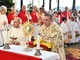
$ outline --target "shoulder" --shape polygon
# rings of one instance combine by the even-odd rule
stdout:
[[[61,31],[61,30],[60,26],[56,23],[52,23],[52,29],[56,31]]]

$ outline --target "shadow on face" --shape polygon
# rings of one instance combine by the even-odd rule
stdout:
[[[13,25],[15,28],[19,28],[20,26],[20,22],[19,18],[15,18],[13,22]]]
[[[50,16],[44,16],[43,19],[43,21],[46,27],[48,27],[50,24],[51,23]]]

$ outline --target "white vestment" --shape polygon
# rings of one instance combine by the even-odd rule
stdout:
[[[69,32],[70,31],[72,30],[71,27],[71,21],[69,20],[67,20],[66,24]]]
[[[61,27],[63,34],[66,34],[66,35],[64,35],[64,38],[65,39],[67,39],[67,35],[68,30],[66,23],[62,22],[61,25]]]
[[[6,15],[1,15],[0,18],[0,28],[1,30],[4,29],[4,22],[8,23],[8,21]]]
[[[23,27],[17,28],[12,27],[9,32],[9,37],[8,38],[9,38],[8,42],[10,42],[10,40],[12,40],[10,37],[17,37],[16,41],[17,41],[21,44],[19,45],[24,45],[22,46],[26,45],[26,39],[24,35],[24,33],[22,28]]]
[[[78,25],[77,22],[73,21],[72,23],[71,21],[71,27],[72,31],[71,29],[72,36],[71,43],[79,42],[78,41],[78,40],[75,35],[76,35],[75,31],[79,31]]]
[[[4,26],[4,22],[8,23],[6,15],[0,15],[0,46],[4,45],[3,44],[3,41],[5,37],[5,34],[3,34]]]
[[[62,30],[63,33],[69,32],[68,31],[66,23],[62,22],[61,26]]]

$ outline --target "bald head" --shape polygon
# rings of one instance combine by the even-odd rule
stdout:
[[[15,28],[19,28],[21,23],[22,23],[22,20],[18,17],[13,20],[13,25]]]
[[[22,11],[26,11],[26,6],[24,4],[22,7]]]

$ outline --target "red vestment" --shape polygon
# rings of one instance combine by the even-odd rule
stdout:
[[[18,18],[19,16],[22,20],[22,23],[26,22],[28,20],[27,16],[27,12],[23,11],[22,11],[18,14]]]
[[[14,13],[10,13],[7,15],[8,23],[10,24],[12,20],[16,17],[18,16]]]
[[[64,11],[62,14],[67,18],[67,17],[70,18],[71,16],[71,12],[70,11],[66,12],[68,11]]]
[[[34,23],[38,23],[38,17],[36,13],[38,12],[32,12],[31,15],[33,24]]]

